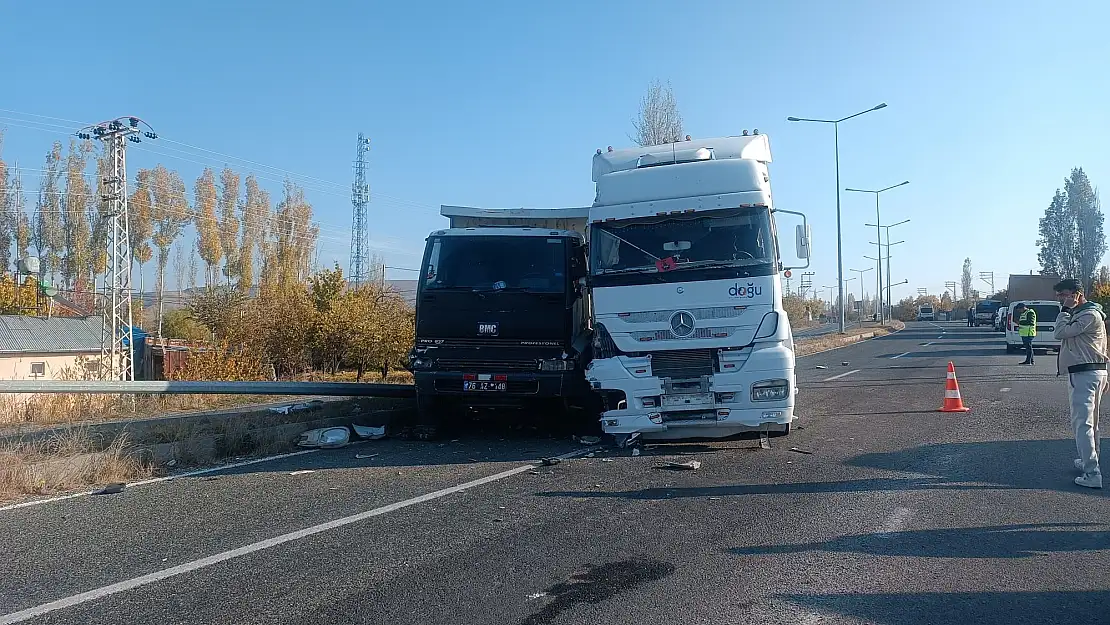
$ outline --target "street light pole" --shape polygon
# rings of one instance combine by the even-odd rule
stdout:
[[[896,226],[911,222],[909,218],[893,224],[880,226],[886,231],[886,240],[887,254],[886,258],[887,282],[886,286],[887,296],[887,305],[890,307],[894,306],[891,300],[891,282],[890,253],[892,245],[904,243],[905,241],[894,243],[890,243],[890,229]],[[879,224],[877,219],[877,224],[864,224],[868,227]],[[880,252],[880,258],[883,256]]]
[[[862,315],[864,308],[863,303],[865,298],[864,287],[864,282],[862,278],[863,274],[875,268],[871,267],[863,270],[850,269],[850,271],[857,273],[860,280],[861,291],[859,324],[861,328],[863,323]]]
[[[797,122],[806,122],[832,124],[834,128],[834,155],[836,174],[836,203],[837,225],[837,256],[838,290],[839,298],[842,302],[844,298],[844,273],[842,249],[841,203],[840,192],[839,165],[838,124],[848,120],[886,107],[887,103],[881,103],[871,108],[836,120],[808,118],[788,117],[786,121]],[[841,305],[838,328],[839,333],[845,333],[845,313]]]
[[[875,199],[876,221],[875,225],[876,231],[877,244],[879,248],[879,256],[882,257],[882,249],[880,206],[880,194],[886,191],[909,184],[908,180],[878,190],[872,190],[849,188],[844,190],[851,192],[870,193],[874,195]],[[880,324],[884,323],[882,312],[883,307],[882,284],[882,265],[880,261],[878,268],[877,282],[879,291],[879,305],[880,311],[879,320]]]

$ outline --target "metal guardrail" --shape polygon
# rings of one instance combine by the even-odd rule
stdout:
[[[79,394],[228,394],[251,395],[292,395],[363,396],[393,398],[415,398],[415,389],[413,385],[398,384],[327,382],[294,382],[272,381],[255,382],[199,381],[35,381],[20,380],[16,381],[0,381],[0,393],[56,393]]]

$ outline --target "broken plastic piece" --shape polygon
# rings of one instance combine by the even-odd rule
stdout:
[[[117,494],[121,492],[126,488],[126,484],[122,483],[113,483],[106,486],[99,490],[92,492],[93,495],[102,495]]]
[[[289,475],[293,476],[309,474],[316,472],[313,470],[296,470],[298,471],[293,471],[289,473]]]
[[[601,442],[600,437],[594,436],[582,436],[577,439],[579,443],[586,445],[595,445]]]
[[[667,462],[665,466],[667,468],[677,470],[696,470],[700,468],[701,464],[698,460],[692,460],[687,462]]]
[[[321,428],[307,431],[302,434],[297,441],[297,445],[302,447],[325,448],[337,448],[346,446],[350,441],[350,431],[345,427],[333,427],[331,428]]]
[[[802,449],[797,447],[790,447],[789,451],[803,454],[810,455],[814,453],[813,451],[807,450]]]
[[[815,368],[819,370],[823,370],[827,369],[827,366],[821,365],[817,365]]]
[[[641,450],[637,447],[632,448],[632,456],[635,457],[639,456],[641,454]]]
[[[558,464],[562,462],[561,458],[554,457],[549,458],[543,458],[541,461],[544,466],[553,466]]]
[[[373,454],[356,454],[355,457],[357,459],[368,459],[376,457],[380,455],[381,454],[375,453]]]
[[[849,366],[849,361],[842,361],[841,364],[843,366]]]
[[[351,428],[352,428],[357,436],[362,439],[374,440],[378,440],[386,436],[386,428],[383,426],[379,427],[373,426],[363,426],[352,424]]]

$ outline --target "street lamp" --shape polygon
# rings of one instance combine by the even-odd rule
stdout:
[[[840,191],[839,166],[838,124],[847,120],[887,107],[886,103],[881,103],[871,108],[843,118],[832,120],[808,118],[788,117],[786,121],[795,122],[806,122],[832,124],[834,128],[834,148],[836,175],[836,202],[837,224],[837,243],[838,287],[841,301],[843,296],[844,269],[843,265],[842,252],[841,206]],[[843,307],[841,307],[838,330],[842,335],[845,331],[845,320]]]
[[[863,270],[854,269],[850,269],[850,271],[857,273],[861,284],[861,290],[859,324],[861,328],[862,326],[864,307],[863,303],[865,298],[863,279],[862,278],[863,274],[875,268],[871,267]]]
[[[891,271],[890,267],[891,251],[891,246],[905,243],[905,240],[891,243],[889,235],[889,228],[898,225],[909,222],[908,218],[902,222],[888,226],[883,226],[887,231],[886,255],[885,258],[886,262],[887,284],[887,304],[891,305],[890,296],[890,281]],[[875,260],[880,263],[883,261],[867,256],[864,257],[870,260]],[[871,244],[880,245],[880,253],[881,251],[881,244],[876,242],[868,242]],[[881,252],[879,257],[882,258]],[[869,226],[872,224],[864,224]]]
[[[849,188],[844,189],[849,192],[871,193],[875,196],[876,219],[876,233],[879,243],[879,256],[882,256],[880,227],[881,221],[879,206],[880,206],[879,199],[880,194],[895,188],[909,184],[908,180],[881,189],[873,190]],[[882,308],[882,266],[879,262],[878,267],[877,281],[879,292],[879,323],[883,324]]]

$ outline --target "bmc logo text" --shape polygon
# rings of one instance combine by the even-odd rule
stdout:
[[[738,283],[729,288],[729,295],[732,297],[753,298],[762,294],[762,287],[757,286],[753,283],[747,283],[745,286]]]
[[[477,327],[479,335],[492,336],[496,336],[498,333],[498,323],[479,323]]]

